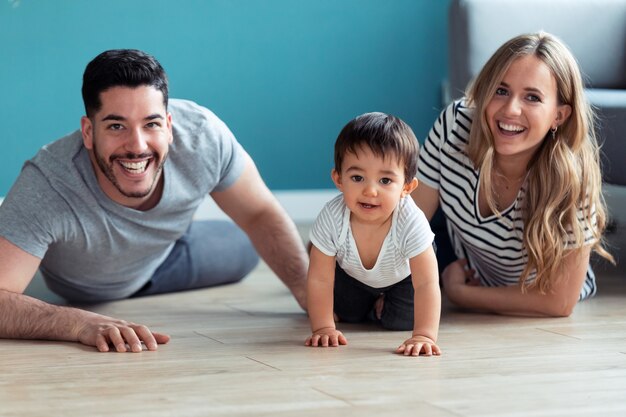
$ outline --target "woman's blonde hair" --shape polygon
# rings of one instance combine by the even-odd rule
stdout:
[[[485,111],[512,62],[521,57],[532,55],[541,60],[551,71],[556,80],[558,103],[571,106],[571,115],[559,126],[555,138],[549,130],[544,140],[529,163],[523,212],[523,242],[527,258],[527,262],[520,279],[521,288],[537,287],[543,293],[549,290],[570,248],[582,247],[585,243],[585,229],[590,228],[596,240],[591,249],[612,262],[612,257],[603,247],[602,235],[606,226],[606,209],[601,190],[602,179],[599,163],[599,151],[594,128],[594,114],[584,95],[582,76],[577,63],[571,52],[556,36],[543,32],[517,36],[501,46],[487,62],[467,91],[468,104],[476,109],[466,152],[476,167],[482,171],[480,185],[484,190],[493,190],[491,181],[494,164],[494,142]],[[491,210],[499,215],[493,192],[486,193],[486,200]],[[526,282],[532,270],[536,270],[535,280],[531,283]],[[584,219],[578,219],[577,214],[582,207],[584,211]]]

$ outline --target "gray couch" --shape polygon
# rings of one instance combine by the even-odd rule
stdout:
[[[595,107],[599,117],[598,129],[599,139],[602,144],[604,182],[626,186],[626,0],[452,0],[449,15],[449,99],[460,97],[469,81],[476,75],[486,61],[503,42],[519,34],[544,30],[560,37],[570,48],[578,60],[586,80],[588,98]]]

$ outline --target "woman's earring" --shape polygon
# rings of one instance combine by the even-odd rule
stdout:
[[[555,128],[551,128],[550,131],[552,135],[552,139],[554,140],[556,139],[556,135],[557,129],[559,127],[553,127]]]

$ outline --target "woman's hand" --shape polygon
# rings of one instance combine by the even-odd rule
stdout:
[[[448,265],[444,270],[442,274],[443,287],[445,293],[451,301],[455,302],[459,297],[461,293],[466,286],[479,286],[480,284],[479,280],[475,277],[475,270],[467,268],[467,259],[460,259]]]

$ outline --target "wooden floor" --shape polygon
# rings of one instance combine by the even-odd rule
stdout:
[[[350,342],[349,346],[323,349],[302,346],[309,331],[308,320],[281,284],[263,264],[240,285],[117,302],[91,308],[95,311],[149,325],[153,329],[171,334],[172,341],[155,352],[129,353],[98,353],[93,349],[72,343],[0,340],[0,416],[429,416],[626,416],[626,272],[621,268],[602,268],[599,295],[578,305],[572,317],[557,319],[511,318],[460,312],[444,304],[439,343],[445,353],[440,357],[406,358],[391,352],[409,333],[385,331],[369,325],[341,325]],[[623,246],[617,251],[626,254]]]

